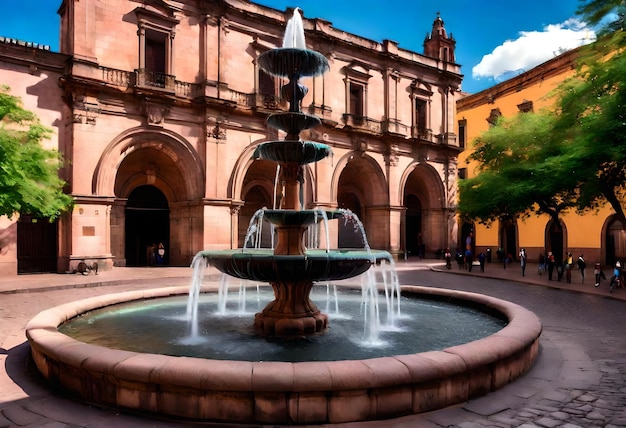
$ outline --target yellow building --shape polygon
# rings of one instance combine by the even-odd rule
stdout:
[[[556,224],[546,215],[535,215],[525,219],[519,219],[508,222],[499,221],[487,226],[479,224],[462,224],[459,229],[459,242],[466,242],[466,237],[473,231],[475,253],[490,250],[495,257],[496,250],[501,248],[515,259],[521,248],[526,249],[530,261],[536,261],[541,253],[552,251],[557,261],[562,260],[570,251],[577,258],[582,254],[589,266],[596,262],[611,264],[614,260],[626,258],[626,241],[620,223],[615,218],[613,209],[608,204],[600,210],[580,215],[572,211],[561,215],[560,224]],[[457,120],[459,143],[466,149],[459,157],[459,179],[468,178],[476,175],[476,164],[467,161],[473,140],[489,128],[498,116],[510,117],[521,112],[535,111],[549,106],[555,101],[548,96],[558,85],[575,72],[575,62],[580,50],[571,50],[515,77],[478,93],[467,96],[457,101]],[[501,190],[506,193],[506,182]]]

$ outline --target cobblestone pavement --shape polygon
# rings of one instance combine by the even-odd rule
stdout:
[[[400,284],[450,288],[487,294],[517,303],[536,313],[544,325],[537,362],[527,374],[513,383],[483,397],[433,412],[388,420],[335,425],[344,428],[473,427],[626,427],[626,337],[624,317],[626,289],[619,289],[609,294],[606,282],[596,289],[592,283],[582,284],[577,275],[571,284],[548,281],[529,266],[525,277],[516,269],[504,269],[500,266],[488,265],[485,272],[468,272],[455,268],[448,272],[435,260],[417,262],[410,259],[397,265]],[[0,279],[0,361],[4,370],[0,370],[0,427],[42,427],[49,428],[72,427],[186,427],[194,424],[120,412],[74,401],[52,391],[40,379],[29,363],[29,348],[24,336],[24,328],[29,319],[42,310],[68,301],[126,290],[190,284],[190,268],[118,268],[98,275],[31,275]],[[222,427],[236,427],[232,425],[206,423],[201,426]]]

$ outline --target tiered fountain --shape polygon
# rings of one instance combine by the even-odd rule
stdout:
[[[326,58],[318,52],[306,49],[301,17],[296,7],[293,17],[288,23],[282,48],[273,49],[260,55],[258,59],[259,66],[270,75],[289,79],[281,89],[281,96],[289,102],[289,111],[270,115],[267,120],[268,126],[286,132],[285,140],[267,142],[259,145],[254,154],[256,158],[278,162],[283,195],[280,204],[281,209],[265,210],[263,217],[275,226],[277,244],[273,250],[259,250],[205,251],[198,254],[208,262],[222,272],[238,278],[269,282],[274,290],[275,299],[260,313],[255,316],[254,328],[259,335],[284,337],[301,336],[322,332],[327,326],[327,315],[322,313],[309,297],[314,282],[346,279],[360,274],[382,260],[392,260],[389,252],[372,250],[354,251],[307,250],[304,244],[306,230],[321,218],[332,219],[342,216],[340,211],[303,210],[299,198],[304,179],[303,166],[321,160],[332,154],[329,145],[300,140],[300,131],[320,125],[320,118],[301,112],[301,101],[309,90],[298,81],[302,77],[311,77],[323,74],[329,67]]]
[[[222,360],[149,353],[144,348],[134,351],[80,341],[60,332],[59,326],[90,311],[116,304],[189,294],[189,287],[134,291],[96,297],[48,309],[31,320],[26,327],[32,358],[42,376],[51,384],[88,402],[180,418],[231,424],[326,424],[391,418],[438,409],[487,393],[507,384],[527,371],[537,356],[541,323],[534,314],[514,304],[483,295],[427,287],[404,286],[403,293],[478,308],[506,320],[507,326],[488,337],[425,352],[397,355],[391,350],[383,357],[346,360],[300,362]],[[314,250],[305,248],[303,236],[307,226],[315,222],[319,212],[302,210],[298,195],[303,179],[303,165],[323,159],[331,152],[328,146],[299,140],[300,131],[319,124],[318,118],[300,112],[300,103],[307,89],[298,83],[300,76],[315,76],[328,68],[325,57],[306,48],[298,13],[289,22],[286,46],[266,53],[259,58],[260,64],[267,72],[290,79],[282,94],[290,100],[290,111],[271,116],[268,124],[287,133],[285,140],[259,145],[256,156],[278,162],[285,191],[279,209],[265,211],[264,216],[276,226],[278,242],[273,250],[235,250],[199,253],[200,271],[209,263],[232,276],[271,282],[275,299],[255,318],[254,325],[259,336],[285,336],[288,340],[253,338],[259,341],[294,343],[293,337],[309,336],[304,340],[332,337],[332,332],[315,336],[327,327],[327,318],[309,299],[312,282],[347,278],[368,270],[374,264],[389,257],[388,252]],[[87,332],[100,334],[90,323]],[[334,212],[323,212],[329,218],[336,217]]]

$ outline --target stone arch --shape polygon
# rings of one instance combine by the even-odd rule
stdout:
[[[369,244],[372,248],[389,249],[390,214],[389,209],[389,194],[385,176],[379,165],[372,157],[355,152],[351,152],[343,156],[338,162],[332,178],[331,199],[336,202],[339,208],[348,208],[355,212],[363,223]],[[350,240],[340,226],[339,233],[339,246],[348,246],[352,243],[357,244],[358,237]]]
[[[205,179],[203,164],[198,154],[188,141],[171,131],[146,127],[137,127],[123,132],[114,139],[103,152],[95,169],[92,181],[92,194],[100,196],[114,197],[116,202],[111,205],[110,233],[111,251],[116,265],[126,266],[127,244],[127,230],[127,199],[135,189],[145,186],[151,186],[163,193],[168,203],[169,241],[172,251],[169,251],[169,262],[173,265],[188,265],[202,245],[204,222],[202,199],[204,195]]]
[[[92,193],[101,196],[125,197],[140,184],[151,184],[158,188],[173,202],[203,198],[205,178],[201,160],[198,154],[188,141],[174,132],[168,130],[137,127],[123,132],[112,141],[103,152],[94,173],[92,184]],[[125,176],[120,176],[120,170],[124,165],[129,171],[122,171]]]
[[[557,264],[562,263],[567,249],[567,230],[566,225],[560,218],[558,223],[555,223],[551,218],[546,224],[544,235],[544,240],[547,253],[548,252],[552,252],[555,257]]]
[[[439,251],[450,246],[450,234],[447,215],[445,189],[440,176],[434,167],[427,163],[419,162],[414,162],[405,169],[400,181],[399,198],[398,205],[405,208],[404,214],[401,218],[400,225],[401,247],[408,254],[416,254],[423,257],[427,255],[433,256]]]
[[[619,218],[615,213],[606,217],[602,227],[600,245],[601,245],[599,258],[604,264],[613,266],[617,260],[623,263],[626,258],[626,240],[624,239],[623,228]]]

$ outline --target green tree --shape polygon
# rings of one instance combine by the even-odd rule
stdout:
[[[558,223],[558,216],[564,210],[574,205],[572,191],[576,184],[576,177],[561,165],[562,142],[552,134],[556,118],[553,113],[546,111],[535,113],[521,113],[509,118],[499,118],[496,124],[477,138],[474,142],[473,151],[468,160],[478,162],[478,175],[459,182],[459,211],[465,219],[488,223],[500,219],[528,216],[533,213],[545,213]]]
[[[621,32],[601,42],[614,45],[617,49],[609,58],[598,58],[595,62],[587,59],[575,79],[569,81],[563,89],[558,106],[560,112],[556,127],[558,131],[569,139],[569,149],[563,156],[576,165],[579,178],[578,189],[579,193],[578,206],[580,210],[598,208],[608,201],[624,225],[626,225],[623,202],[626,194],[626,58],[618,47],[623,36]]]
[[[55,219],[72,206],[72,197],[62,192],[66,183],[59,177],[58,171],[62,164],[62,158],[57,151],[44,149],[40,142],[49,137],[52,131],[41,124],[35,114],[23,108],[19,98],[11,95],[8,87],[4,86],[0,88],[0,214],[10,217],[18,213],[29,214],[40,217]]]

